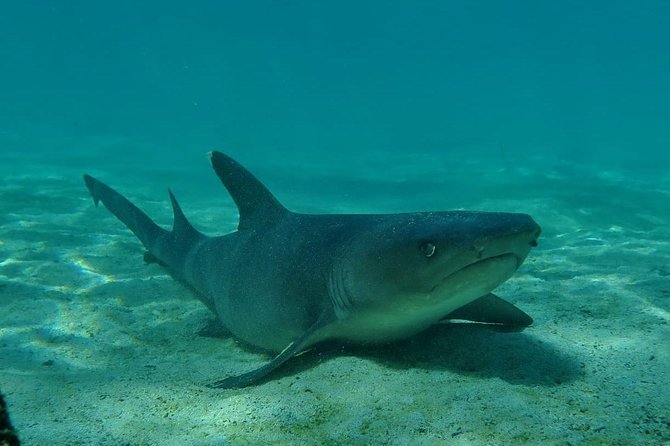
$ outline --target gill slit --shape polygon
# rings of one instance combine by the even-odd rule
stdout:
[[[333,304],[336,315],[339,319],[343,319],[348,316],[352,304],[351,299],[344,284],[342,269],[335,266],[331,271],[328,278],[329,295]]]

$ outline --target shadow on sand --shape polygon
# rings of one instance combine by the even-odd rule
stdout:
[[[554,346],[539,340],[529,333],[501,333],[479,324],[440,324],[407,340],[384,346],[338,346],[329,344],[293,358],[263,382],[299,374],[321,363],[343,356],[356,356],[371,360],[397,370],[417,369],[450,371],[458,374],[489,378],[496,377],[510,383],[531,386],[554,386],[574,381],[582,375],[583,365],[575,358],[570,356]]]

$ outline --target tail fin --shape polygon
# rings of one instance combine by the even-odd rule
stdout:
[[[96,206],[101,202],[113,214],[130,229],[150,252],[154,252],[153,246],[158,239],[167,235],[169,232],[161,228],[154,222],[141,210],[120,194],[113,189],[89,175],[84,175],[84,180]]]
[[[195,240],[204,236],[188,222],[172,192],[169,192],[174,214],[174,222],[172,231],[168,231],[160,227],[141,210],[118,192],[96,179],[88,175],[84,175],[84,180],[96,206],[100,202],[135,234],[156,261],[171,267],[178,266],[185,253]]]

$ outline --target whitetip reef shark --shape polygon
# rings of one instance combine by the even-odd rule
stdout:
[[[529,215],[518,213],[455,211],[384,214],[301,214],[287,210],[256,177],[229,156],[217,151],[210,153],[211,165],[239,209],[239,224],[236,231],[223,236],[209,237],[196,230],[186,218],[173,194],[169,191],[174,214],[173,230],[164,230],[121,194],[89,175],[83,177],[96,206],[100,202],[135,234],[147,250],[145,261],[158,263],[174,278],[188,287],[217,317],[220,323],[236,338],[252,346],[275,353],[275,358],[255,370],[209,384],[214,388],[241,388],[257,382],[292,357],[323,341],[330,340],[358,343],[384,343],[409,337],[445,320],[457,319],[498,325],[510,330],[521,330],[532,323],[532,319],[520,309],[489,292],[513,275],[536,244],[541,229]]]

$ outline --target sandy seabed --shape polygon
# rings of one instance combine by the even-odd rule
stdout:
[[[267,357],[245,349],[230,338],[201,335],[212,314],[157,266],[142,263],[142,248],[131,233],[103,208],[94,208],[81,179],[84,167],[37,165],[28,170],[18,168],[18,159],[5,159],[0,194],[0,390],[5,394],[13,422],[25,445],[242,445],[246,444],[447,445],[670,445],[670,177],[638,175],[536,160],[537,167],[518,168],[508,161],[454,165],[438,158],[383,159],[373,166],[361,160],[346,169],[278,169],[273,179],[287,186],[275,192],[289,208],[325,212],[386,212],[458,208],[527,212],[544,227],[540,243],[514,277],[495,291],[533,316],[536,323],[522,333],[500,333],[475,325],[440,325],[401,343],[377,348],[331,346],[298,356],[260,385],[238,390],[211,390],[204,384],[259,366]],[[163,225],[171,224],[164,180],[171,174],[107,171],[96,165],[95,174],[124,193]],[[234,230],[236,211],[221,189],[188,191],[188,180],[183,180],[180,201],[193,224],[211,234]],[[201,171],[183,175],[209,175],[204,159]],[[273,171],[270,159],[264,172]]]

